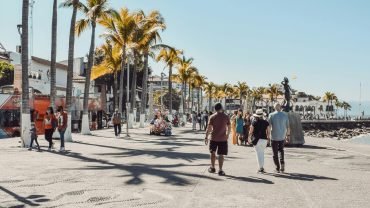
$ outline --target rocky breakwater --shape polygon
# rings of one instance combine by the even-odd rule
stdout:
[[[366,134],[370,134],[370,121],[363,121],[359,122],[353,121],[306,121],[302,122],[305,136],[323,138],[337,138],[338,140],[343,139],[349,139],[357,136]]]

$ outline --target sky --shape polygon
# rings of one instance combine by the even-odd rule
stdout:
[[[184,51],[186,57],[191,57],[195,59],[194,64],[207,79],[216,83],[235,83],[239,81],[245,81],[250,87],[266,86],[270,83],[280,83],[285,76],[291,79],[292,88],[319,96],[323,95],[327,91],[334,92],[341,100],[350,101],[360,101],[360,82],[362,86],[362,100],[370,100],[370,1],[366,0],[257,0],[188,0],[184,1],[176,0],[110,0],[110,6],[116,9],[127,7],[133,11],[141,9],[147,12],[154,10],[159,10],[166,20],[167,28],[162,34],[163,43],[173,46]],[[33,27],[33,55],[50,60],[52,0],[35,0]],[[0,42],[9,50],[14,51],[20,40],[15,26],[21,22],[21,0],[0,0]],[[72,13],[70,9],[59,8],[58,13],[58,43],[57,60],[63,60],[67,59],[70,18]],[[82,36],[76,39],[75,52],[76,57],[81,57],[87,54],[90,42],[90,31],[86,31]],[[155,73],[167,72],[163,64],[150,61]],[[103,43],[102,39],[98,37],[95,43],[99,46]],[[103,29],[99,27],[97,31],[98,35],[103,33]]]

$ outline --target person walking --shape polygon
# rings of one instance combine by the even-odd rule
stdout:
[[[57,122],[57,128],[60,135],[60,142],[61,140],[60,150],[61,152],[65,151],[65,143],[64,138],[65,132],[67,128],[68,118],[67,113],[64,111],[62,106],[59,106],[58,108],[58,112],[56,116]]]
[[[202,128],[202,115],[199,111],[197,117],[197,119],[198,125],[199,123],[200,130],[201,132]]]
[[[290,132],[289,125],[289,120],[288,115],[284,112],[280,111],[282,110],[280,103],[276,103],[274,106],[275,110],[275,112],[271,113],[269,116],[268,120],[270,124],[271,132],[271,143],[273,154],[273,158],[276,168],[275,172],[279,173],[281,172],[285,172],[284,148],[285,143],[286,142],[284,141],[289,142],[289,136]],[[280,158],[279,156],[280,153]]]
[[[35,125],[34,123],[31,123],[30,132],[29,131],[31,139],[30,145],[28,149],[30,151],[32,151],[33,144],[34,140],[37,146],[38,151],[41,151],[40,146],[37,139],[38,136],[37,135]]]
[[[231,131],[230,120],[228,116],[224,113],[222,103],[216,103],[214,108],[215,108],[216,113],[211,116],[209,120],[209,124],[206,131],[205,144],[208,145],[208,137],[211,133],[210,143],[209,141],[209,147],[211,155],[211,166],[208,170],[211,174],[216,172],[215,166],[216,156],[216,150],[218,155],[219,168],[218,175],[223,176],[226,174],[223,170],[224,156],[228,154],[228,139]]]
[[[52,137],[54,132],[57,127],[57,121],[54,114],[53,109],[52,107],[48,107],[48,108],[45,114],[44,121],[44,130],[45,140],[47,140],[49,144],[48,149],[50,152],[53,147],[54,149],[53,144]]]
[[[250,128],[249,138],[249,142],[253,144],[256,153],[258,165],[259,166],[258,173],[265,173],[264,164],[264,152],[267,145],[270,139],[269,137],[270,133],[269,123],[265,120],[263,119],[264,113],[262,109],[258,109],[254,115],[254,119]],[[252,137],[253,135],[253,139],[252,141]]]
[[[243,133],[244,124],[243,113],[241,109],[239,109],[237,115],[235,119],[236,129],[237,145],[240,145],[242,143],[243,137],[244,136]]]
[[[117,108],[116,107],[115,111],[112,116],[112,124],[113,122],[115,136],[117,139],[120,138],[121,130],[121,124],[122,116],[120,112],[119,112]]]
[[[192,123],[192,130],[196,130],[197,119],[197,115],[195,111],[193,111],[191,115]]]
[[[248,139],[250,126],[251,124],[251,116],[249,112],[245,113],[243,120],[244,119],[243,134],[244,136],[244,143],[246,146],[249,145]]]
[[[205,129],[207,129],[208,125],[208,123],[210,115],[208,111],[206,110],[204,114]]]
[[[238,112],[239,111],[234,111],[234,113],[231,118],[230,121],[231,119],[231,132],[232,144],[234,145],[238,144],[237,140],[236,129],[236,119]]]

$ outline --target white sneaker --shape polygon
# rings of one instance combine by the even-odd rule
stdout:
[[[63,148],[62,146],[60,149],[60,152],[64,152],[65,150],[64,146]]]

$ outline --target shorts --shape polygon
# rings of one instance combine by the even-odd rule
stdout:
[[[211,139],[210,144],[210,152],[213,153],[211,152],[216,152],[217,150],[217,154],[220,155],[227,155],[228,153],[228,143],[227,141],[223,141],[219,142],[213,141]]]

